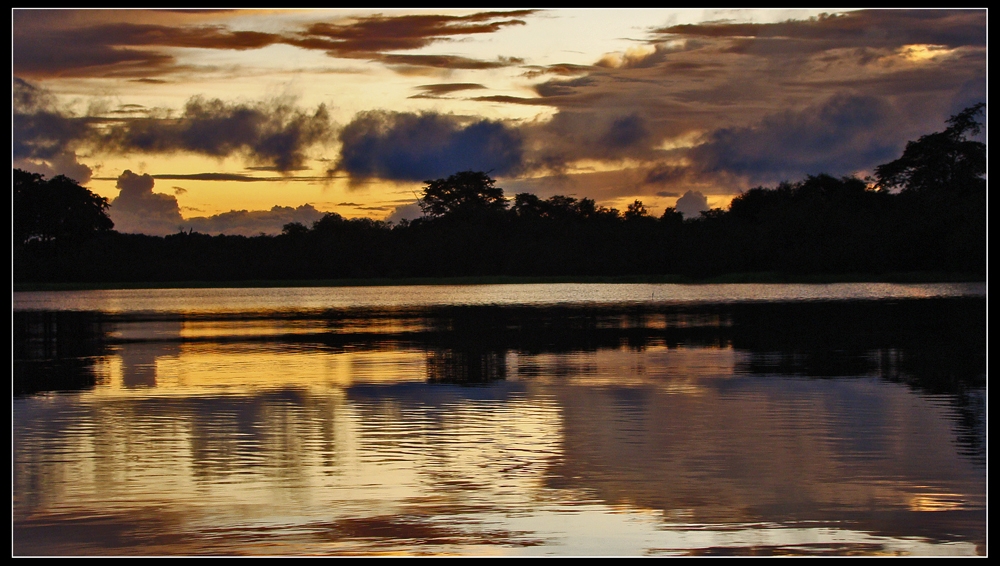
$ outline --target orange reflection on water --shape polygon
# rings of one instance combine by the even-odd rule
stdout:
[[[961,494],[953,493],[937,493],[927,492],[913,495],[909,502],[909,508],[913,511],[928,511],[932,512],[957,510],[962,509],[968,506],[968,502]]]
[[[423,352],[390,347],[380,350],[337,352],[319,345],[292,347],[263,343],[203,343],[151,342],[118,346],[118,355],[100,359],[96,365],[96,372],[104,377],[106,385],[93,391],[97,395],[132,395],[140,388],[157,395],[202,395],[212,393],[247,393],[260,389],[287,388],[328,389],[348,386],[356,382],[376,382],[423,381],[426,377],[426,357]]]
[[[654,337],[637,344],[562,351],[489,350],[464,341],[408,343],[398,338],[361,342],[274,338],[214,340],[232,328],[203,326],[182,340],[183,324],[135,326],[131,339],[115,343],[97,360],[98,386],[80,392],[23,397],[15,402],[13,472],[15,552],[83,554],[547,554],[975,554],[978,514],[985,515],[985,475],[956,454],[953,430],[940,401],[874,376],[813,379],[736,372],[748,354],[726,345],[669,344]],[[908,522],[928,517],[939,522],[915,535]],[[469,384],[458,379],[472,375],[484,378]]]
[[[592,387],[652,387],[661,392],[694,395],[704,393],[704,379],[733,377],[736,362],[742,356],[730,347],[709,348],[680,346],[672,348],[662,344],[654,344],[640,348],[599,349],[592,352],[549,353],[511,356],[511,373],[530,376],[535,383],[554,383]]]

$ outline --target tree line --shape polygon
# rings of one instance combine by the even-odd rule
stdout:
[[[250,237],[181,232],[163,237],[116,233],[107,215],[108,202],[61,175],[50,180],[15,169],[13,177],[13,282],[151,282],[479,276],[588,276],[675,275],[699,278],[731,273],[770,272],[792,275],[863,274],[924,271],[986,276],[986,145],[972,138],[980,131],[985,104],[976,104],[951,117],[946,129],[909,142],[900,158],[877,167],[871,179],[817,175],[771,187],[755,187],[735,197],[727,209],[712,209],[690,219],[670,207],[660,217],[651,216],[639,199],[622,211],[598,205],[593,199],[557,195],[546,199],[525,192],[508,199],[487,172],[465,171],[425,183],[420,203],[424,217],[394,224],[368,219],[348,219],[331,212],[310,226],[288,223],[281,234]]]

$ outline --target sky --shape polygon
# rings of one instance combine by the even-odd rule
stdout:
[[[898,158],[908,141],[945,128],[948,117],[987,98],[986,9],[871,10],[655,9],[428,9],[88,10],[12,9],[12,167],[52,176],[64,174],[112,202],[109,213],[118,231],[164,235],[187,229],[210,234],[278,233],[286,222],[310,224],[326,213],[393,221],[420,216],[417,200],[426,181],[466,170],[488,171],[509,198],[520,192],[588,198],[621,211],[638,198],[654,216],[673,206],[690,216],[708,208],[724,207],[741,191],[818,174],[866,176],[877,165]]]

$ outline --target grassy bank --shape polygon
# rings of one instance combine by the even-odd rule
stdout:
[[[378,286],[426,285],[538,284],[543,283],[639,283],[672,284],[780,283],[811,283],[818,284],[852,282],[876,282],[921,283],[983,281],[984,277],[973,274],[951,273],[917,272],[875,274],[786,274],[771,272],[755,273],[735,273],[705,278],[695,278],[677,275],[619,276],[555,276],[547,277],[525,276],[486,276],[464,277],[342,279],[322,280],[273,280],[205,281],[128,282],[43,283],[13,283],[13,291],[37,291],[174,288],[234,288]]]

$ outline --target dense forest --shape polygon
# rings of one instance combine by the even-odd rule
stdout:
[[[638,276],[673,275],[695,279],[735,273],[772,273],[787,276],[927,272],[986,277],[986,145],[971,138],[980,132],[985,105],[980,103],[951,117],[946,129],[909,142],[900,158],[877,167],[870,179],[816,175],[799,181],[751,189],[734,198],[727,210],[713,209],[689,219],[670,207],[659,217],[651,216],[638,199],[623,212],[600,206],[592,199],[554,196],[545,200],[525,192],[508,199],[487,173],[462,171],[447,178],[427,181],[420,202],[424,217],[395,225],[368,219],[346,219],[332,212],[310,226],[288,223],[280,235],[248,237],[182,232],[164,237],[117,233],[107,216],[108,202],[61,175],[52,179],[18,170],[13,170],[13,283],[226,281],[481,276]]]

